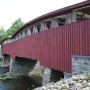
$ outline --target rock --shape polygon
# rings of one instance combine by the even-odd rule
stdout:
[[[65,89],[69,89],[69,85],[67,84],[62,84],[62,88]]]
[[[62,88],[62,86],[58,86],[58,90],[61,90]]]
[[[49,90],[51,89],[47,89],[45,90]]]
[[[90,82],[88,83],[87,83],[90,88]]]
[[[43,90],[47,89],[44,85],[42,88]]]
[[[56,85],[55,84],[53,88],[55,89],[58,89],[58,86]]]
[[[63,81],[64,84],[69,83],[68,81],[70,81],[66,79],[64,80]]]
[[[59,90],[57,89],[51,89],[54,90]]]
[[[84,80],[84,78],[85,80],[84,75],[80,75],[80,80]]]
[[[90,90],[90,87],[86,87],[81,90]]]
[[[71,81],[67,84],[70,86],[74,85],[76,82],[77,81]]]
[[[62,79],[60,82],[59,80],[56,84],[59,86],[64,83],[63,82]]]
[[[74,81],[78,81],[78,77],[77,76],[73,76],[72,78]]]
[[[76,90],[77,86],[76,88],[76,82],[71,88],[71,90]]]
[[[82,83],[84,84],[88,82],[86,81],[85,79]]]
[[[42,87],[38,89],[33,89],[36,90],[90,90],[90,80],[86,81],[88,80],[85,80],[84,75],[75,75],[77,76],[72,76],[72,77],[68,79],[64,79],[59,81],[55,83],[50,83],[45,86]]]
[[[77,83],[77,85],[76,83],[77,87],[81,87],[82,86],[81,83]]]

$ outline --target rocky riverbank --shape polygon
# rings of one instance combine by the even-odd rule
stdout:
[[[63,79],[55,83],[54,82],[50,83],[45,86],[34,89],[35,90],[90,90],[90,73],[88,73],[81,75],[77,75],[72,77],[68,79]]]

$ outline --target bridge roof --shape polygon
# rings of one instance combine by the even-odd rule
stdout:
[[[90,0],[89,0],[76,4],[72,5],[61,9],[59,9],[55,11],[48,13],[36,18],[29,22],[25,24],[14,33],[11,37],[12,39],[14,37],[25,28],[36,23],[44,20],[50,18],[60,15],[62,15],[70,12],[75,9],[81,8],[82,7],[89,6],[90,4]],[[3,41],[6,41],[4,40],[11,38],[9,37],[7,38],[6,38],[0,42],[3,43]]]

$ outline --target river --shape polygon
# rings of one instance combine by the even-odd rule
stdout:
[[[39,83],[32,79],[28,77],[22,76],[24,77],[19,77],[15,79],[10,79],[0,80],[0,90],[31,90],[37,87],[41,86],[40,83]]]

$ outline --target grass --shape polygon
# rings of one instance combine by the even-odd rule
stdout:
[[[19,78],[15,76],[11,76],[9,72],[8,72],[4,74],[0,74],[0,79],[3,80],[9,78],[9,79],[11,78],[15,79],[13,78]]]

